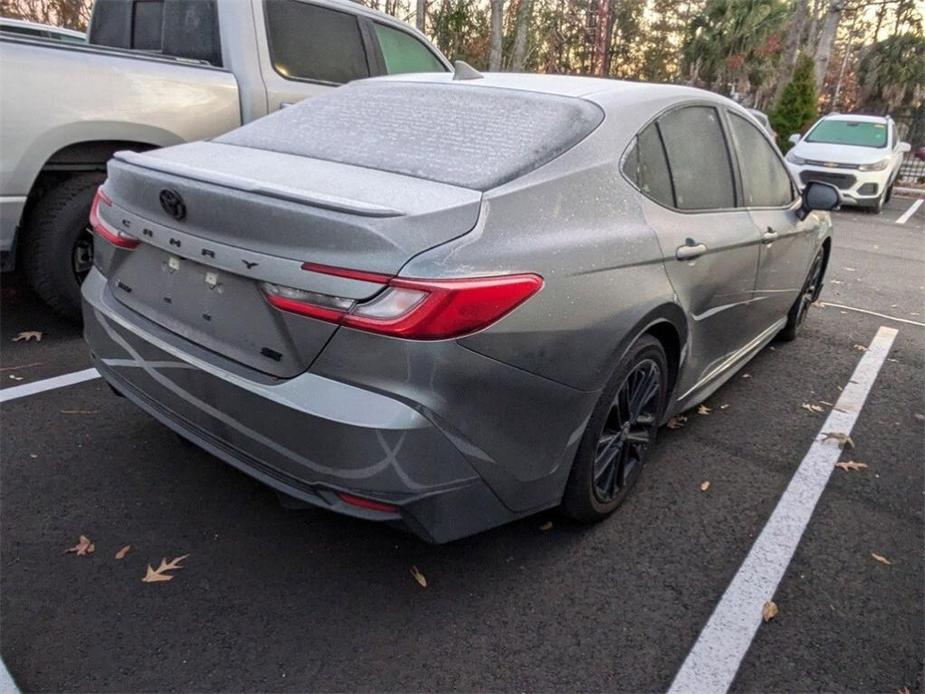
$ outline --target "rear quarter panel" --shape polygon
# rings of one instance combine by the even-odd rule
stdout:
[[[604,387],[626,342],[627,335],[673,301],[673,292],[665,274],[659,245],[640,208],[637,194],[623,179],[619,172],[620,156],[636,130],[606,120],[589,138],[551,163],[518,180],[485,194],[479,222],[471,233],[414,259],[401,273],[408,276],[471,276],[523,272],[539,273],[544,279],[544,289],[494,326],[459,341],[464,347],[582,391],[593,391]]]

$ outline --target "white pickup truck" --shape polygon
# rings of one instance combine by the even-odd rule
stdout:
[[[79,284],[92,265],[92,238],[86,226],[93,193],[105,176],[105,164],[116,150],[142,150],[212,137],[288,105],[355,79],[393,73],[449,71],[452,66],[419,32],[389,16],[342,0],[96,0],[85,46],[30,38],[0,31],[0,249],[4,271],[20,264],[35,291],[53,308],[70,317],[79,318]]]

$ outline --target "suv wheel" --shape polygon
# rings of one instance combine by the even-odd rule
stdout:
[[[661,345],[653,336],[645,335],[638,340],[623,358],[603,393],[591,417],[579,446],[563,498],[562,508],[567,516],[583,522],[597,522],[609,516],[624,500],[638,479],[655,441],[658,425],[666,404],[668,375],[667,358]]]
[[[95,191],[105,178],[104,173],[85,173],[68,178],[47,192],[38,202],[30,213],[22,240],[22,256],[25,272],[32,288],[41,299],[58,313],[74,321],[80,321],[80,285],[92,267],[93,257],[93,240],[89,227],[89,212]]]

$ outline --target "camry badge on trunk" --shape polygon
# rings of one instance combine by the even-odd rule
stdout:
[[[164,189],[160,191],[159,198],[160,203],[165,212],[175,219],[179,221],[185,218],[186,214],[186,208],[182,198],[179,193],[171,189]]]

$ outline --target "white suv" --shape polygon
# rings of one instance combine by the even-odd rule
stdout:
[[[802,138],[797,133],[788,138],[795,145],[786,155],[788,166],[803,186],[810,181],[819,181],[835,185],[841,192],[843,203],[857,205],[878,213],[889,199],[905,153],[910,151],[910,144],[899,141],[894,122],[890,117],[832,114],[819,119]]]

